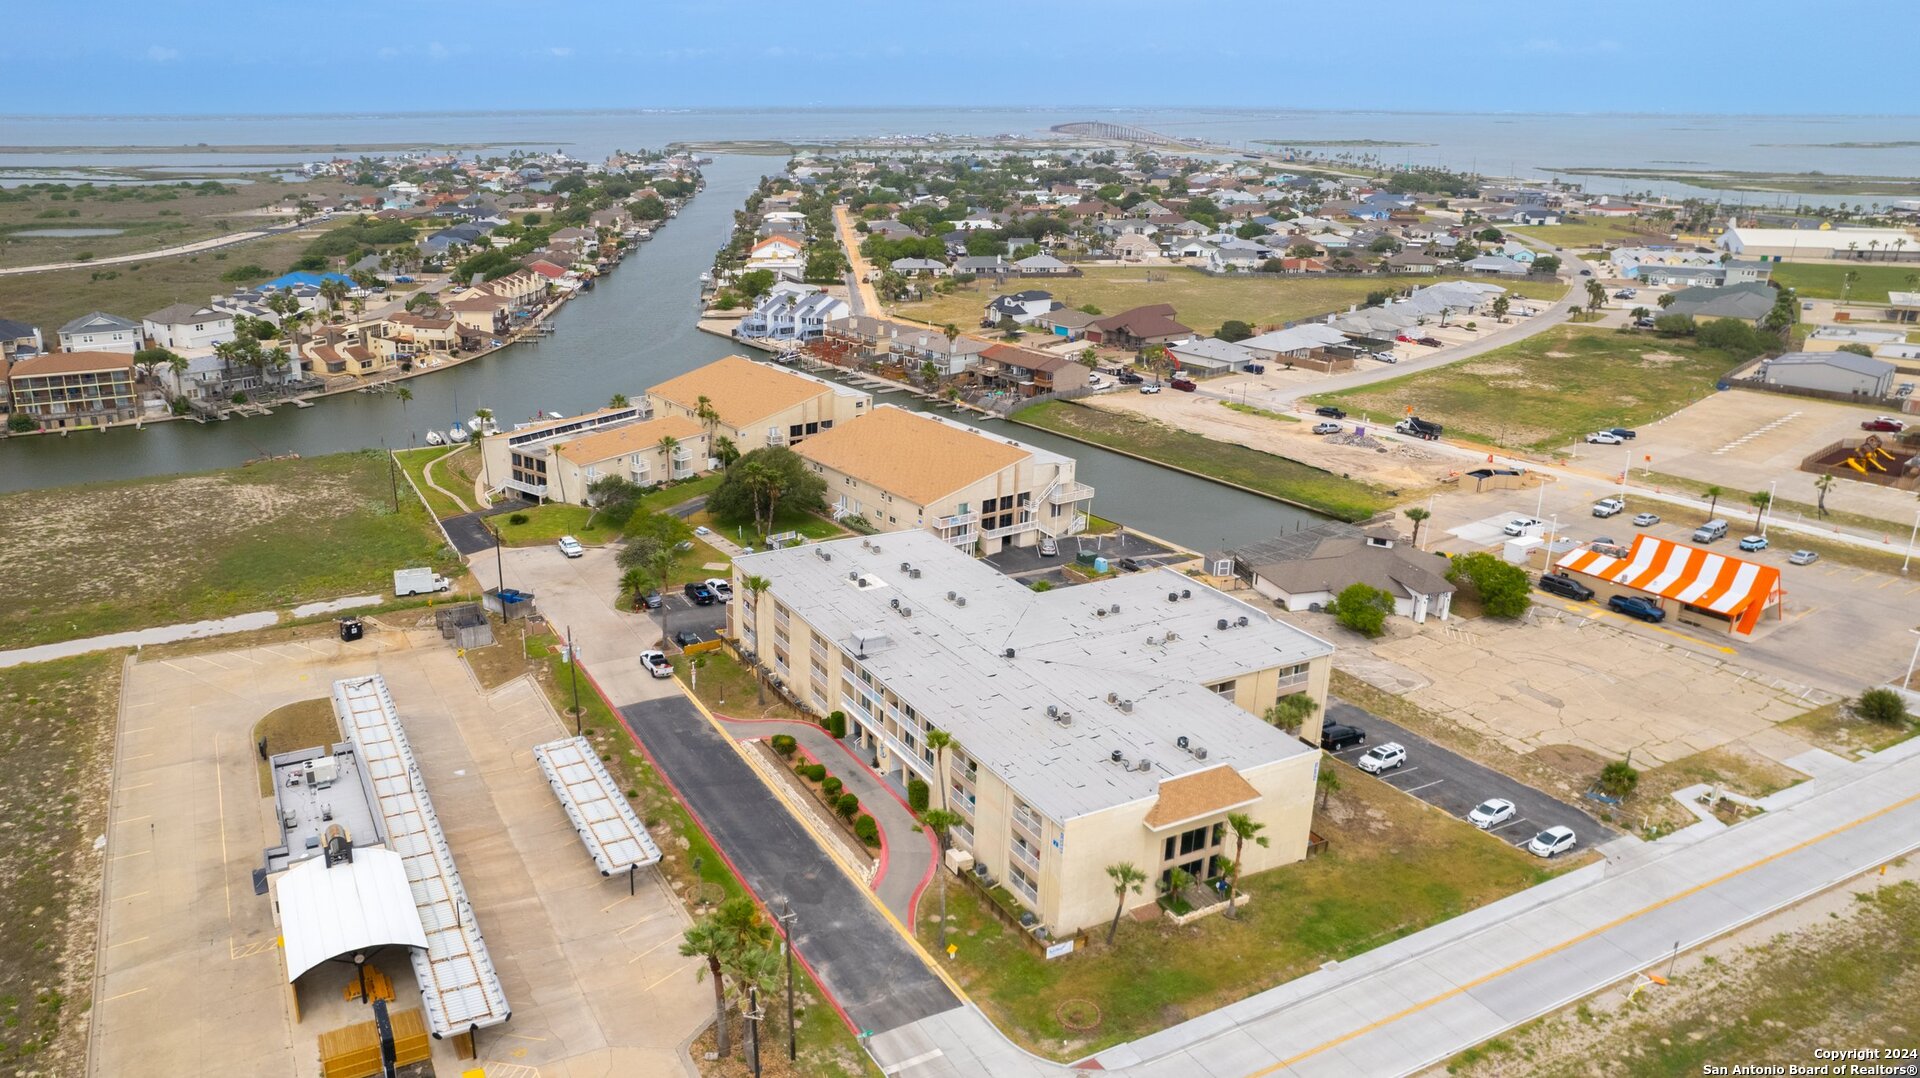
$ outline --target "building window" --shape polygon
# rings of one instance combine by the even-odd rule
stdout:
[[[1203,849],[1207,847],[1208,827],[1202,826],[1182,833],[1179,840],[1180,846],[1179,851],[1181,855],[1190,854]]]
[[[1236,680],[1228,680],[1208,687],[1210,691],[1222,697],[1231,698],[1235,695]]]
[[[788,656],[785,650],[779,647],[776,647],[774,654],[776,668],[783,674],[788,673]]]
[[[1027,899],[1031,903],[1038,903],[1037,885],[1034,879],[1018,865],[1010,865],[1009,872],[1009,881],[1014,891]]]

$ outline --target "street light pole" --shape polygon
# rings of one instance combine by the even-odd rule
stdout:
[[[1914,527],[1910,534],[1909,542],[1902,568],[1903,574],[1908,572],[1913,556],[1916,536],[1920,536],[1920,512],[1916,512],[1916,518]]]
[[[567,642],[568,662],[572,692],[573,713],[576,721],[576,736],[582,736],[582,713],[579,702],[577,665],[578,661],[577,651],[574,647],[570,624],[567,631]]]
[[[1917,639],[1914,651],[1909,664],[1905,678],[1902,683],[1902,688],[1910,688],[1914,674],[1916,664],[1920,664],[1920,639]],[[1920,637],[1920,629],[1909,629],[1916,637]]]
[[[797,1060],[797,1038],[795,1026],[795,1011],[793,981],[793,927],[797,922],[797,913],[792,910],[790,901],[783,900],[784,912],[778,916],[783,932],[783,948],[785,953],[786,969],[787,1008],[789,1042],[789,1061]]]

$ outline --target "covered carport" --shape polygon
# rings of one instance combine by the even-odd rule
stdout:
[[[342,839],[324,855],[303,860],[275,880],[275,899],[282,936],[287,982],[292,989],[295,1015],[299,1014],[298,982],[304,975],[330,961],[352,963],[357,978],[365,978],[365,964],[382,949],[424,950],[428,943],[400,854],[376,848],[354,850]]]

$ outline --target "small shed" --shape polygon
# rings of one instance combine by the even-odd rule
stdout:
[[[437,609],[435,613],[436,625],[443,637],[453,641],[456,647],[464,650],[482,647],[492,644],[494,640],[490,622],[480,604],[464,603]]]

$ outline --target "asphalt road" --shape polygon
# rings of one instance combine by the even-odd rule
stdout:
[[[1516,815],[1491,832],[1511,844],[1521,846],[1541,830],[1561,824],[1573,828],[1577,837],[1576,848],[1597,846],[1616,835],[1585,812],[1353,705],[1330,698],[1327,707],[1327,720],[1358,727],[1367,733],[1367,743],[1333,754],[1351,765],[1371,747],[1397,741],[1409,750],[1404,766],[1381,775],[1379,779],[1463,819],[1480,802],[1498,796],[1514,802]]]
[[[958,1007],[959,1001],[832,860],[689,700],[677,695],[621,707],[623,718],[748,885],[777,914],[788,901],[798,915],[792,943],[859,1029],[880,1032]]]

